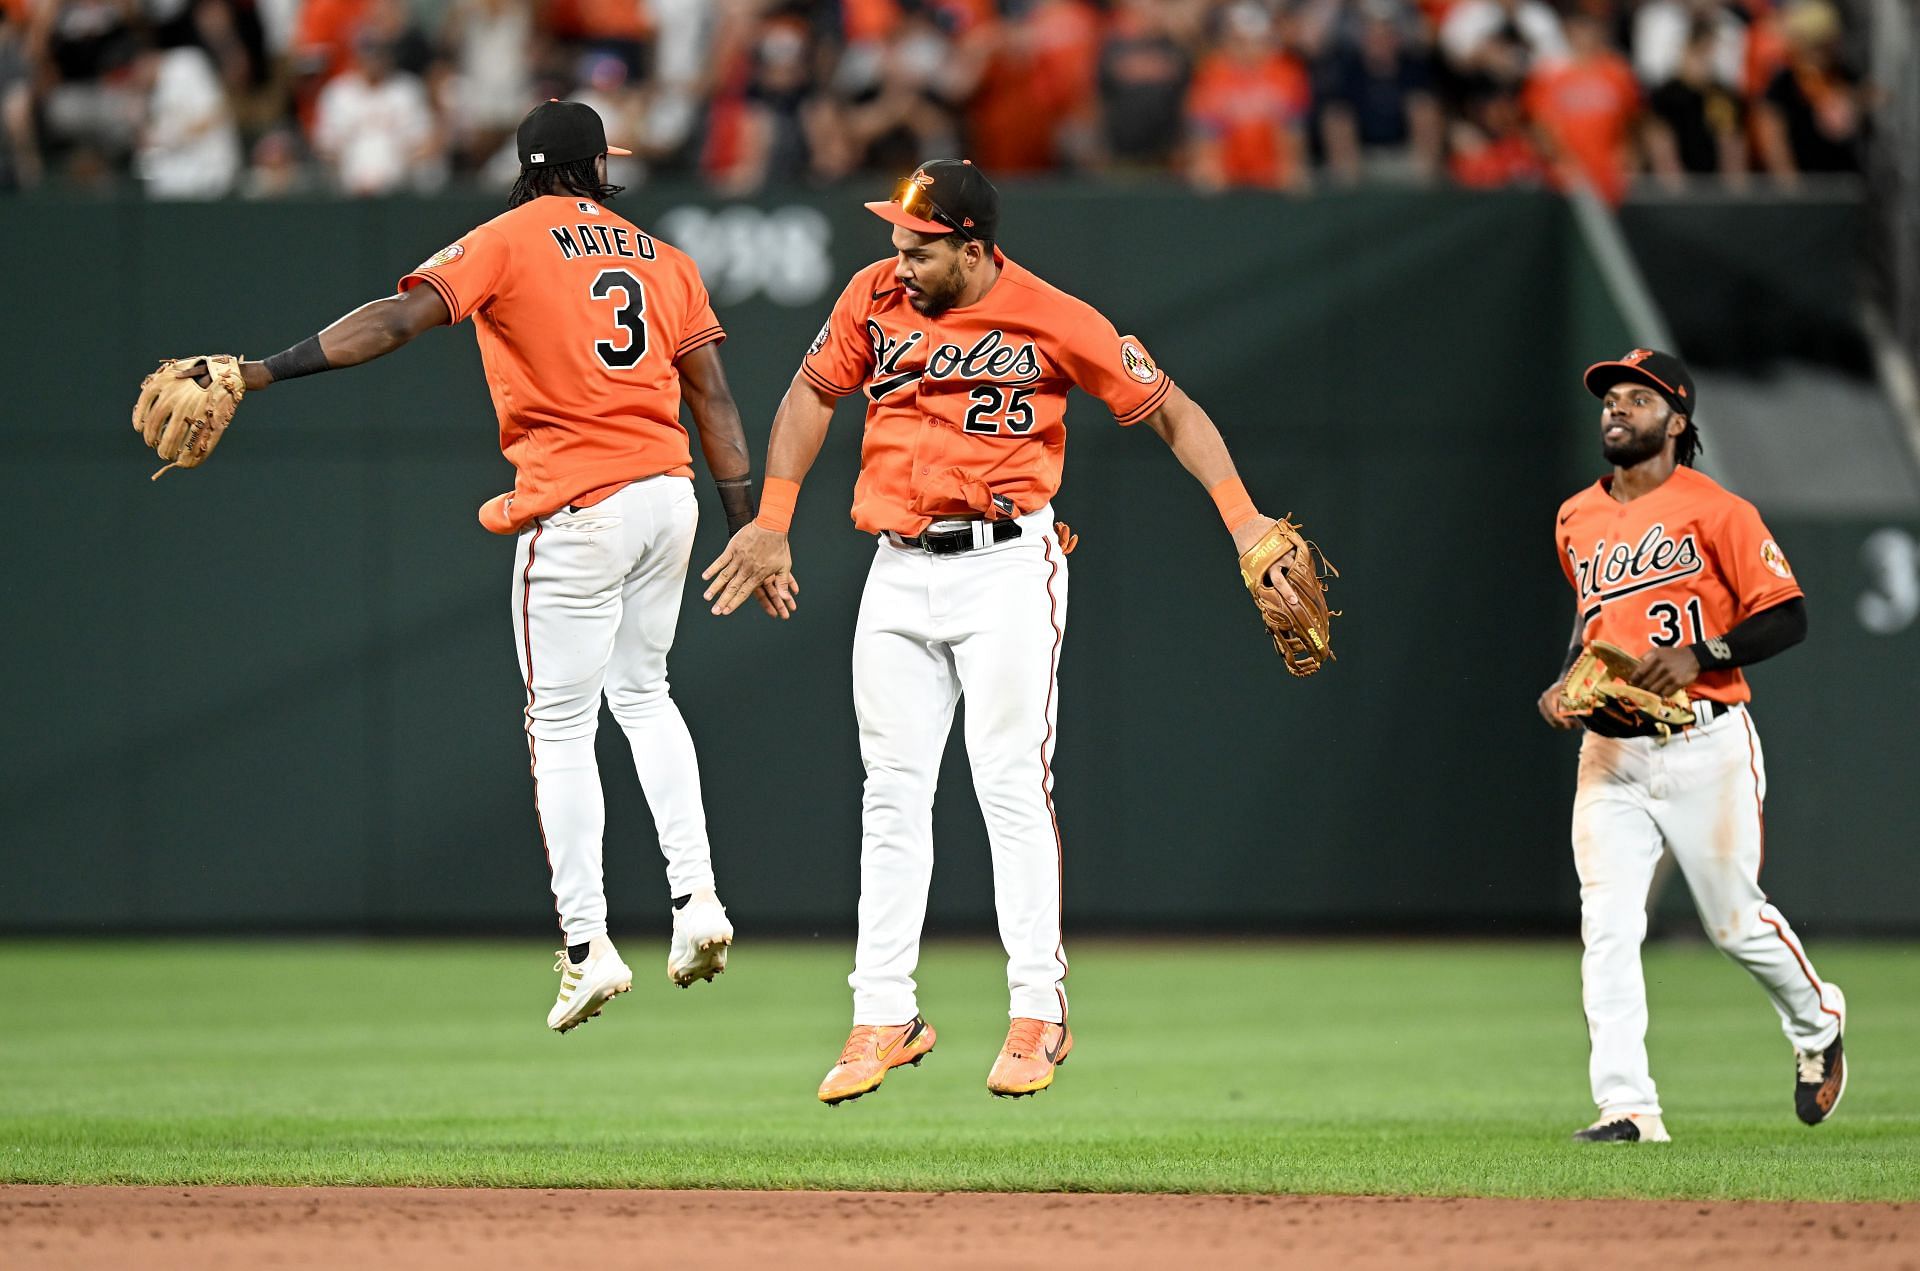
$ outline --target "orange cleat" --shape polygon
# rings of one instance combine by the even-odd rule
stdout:
[[[837,1064],[826,1076],[817,1093],[819,1100],[831,1106],[857,1098],[878,1088],[890,1070],[903,1065],[918,1065],[936,1044],[936,1033],[919,1015],[904,1025],[858,1025],[853,1028]]]
[[[1016,1097],[1030,1095],[1046,1088],[1052,1083],[1055,1068],[1066,1061],[1073,1044],[1071,1032],[1064,1024],[1017,1016],[1012,1020],[1006,1040],[988,1078],[988,1090],[997,1097]]]

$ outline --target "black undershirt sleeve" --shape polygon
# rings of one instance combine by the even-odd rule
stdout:
[[[1690,648],[1703,671],[1725,670],[1754,664],[1771,657],[1804,640],[1809,628],[1804,597],[1795,597],[1750,616],[1723,635],[1693,644]]]
[[[327,359],[317,334],[304,341],[265,359],[264,364],[274,382],[300,377],[333,369]]]
[[[730,537],[746,524],[752,521],[756,515],[750,476],[730,479],[716,479],[715,483],[727,522]]]

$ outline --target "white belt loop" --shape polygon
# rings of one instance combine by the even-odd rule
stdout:
[[[978,550],[992,545],[994,541],[993,536],[993,524],[983,519],[971,522],[971,529],[974,549]]]

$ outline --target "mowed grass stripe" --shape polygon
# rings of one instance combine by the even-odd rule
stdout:
[[[0,942],[0,1180],[26,1182],[369,1184],[1161,1191],[1915,1200],[1920,1183],[1920,945],[1819,943],[1813,953],[1849,993],[1856,1078],[1834,1123],[1808,1131],[1791,1115],[1791,1057],[1768,1003],[1744,974],[1706,946],[1657,946],[1647,956],[1654,1023],[1650,1044],[1675,1145],[1580,1149],[1564,1138],[1589,1118],[1576,943],[1079,942],[1073,950],[1074,1056],[1051,1091],[1023,1101],[992,1100],[983,1081],[1005,1029],[1004,956],[989,944],[930,944],[920,974],[922,1008],[941,1033],[937,1052],[869,1097],[833,1110],[811,1095],[844,1038],[848,1013],[845,942],[755,942],[748,934],[722,979],[681,992],[664,980],[664,940],[625,942],[640,979],[603,1017],[563,1038],[543,1028],[555,981],[540,946],[491,942]]]

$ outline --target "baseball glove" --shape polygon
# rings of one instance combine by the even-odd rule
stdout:
[[[1680,689],[1667,698],[1627,683],[1640,661],[1615,645],[1596,640],[1577,657],[1563,682],[1560,706],[1566,714],[1586,716],[1599,710],[1626,725],[1637,725],[1649,719],[1664,731],[1696,723],[1686,692]]]
[[[1338,570],[1320,554],[1316,545],[1302,537],[1299,528],[1284,517],[1239,558],[1243,581],[1253,598],[1288,672],[1296,676],[1309,676],[1336,657],[1330,647],[1330,618],[1340,614],[1328,608],[1325,578],[1339,576]],[[1293,593],[1290,597],[1268,582],[1269,570],[1291,549],[1294,554],[1283,574]]]
[[[165,360],[144,379],[132,415],[132,426],[167,464],[152,476],[156,480],[172,467],[193,468],[205,461],[214,450],[244,395],[245,387],[239,357],[226,354]],[[210,382],[202,388],[197,376],[206,375]]]

